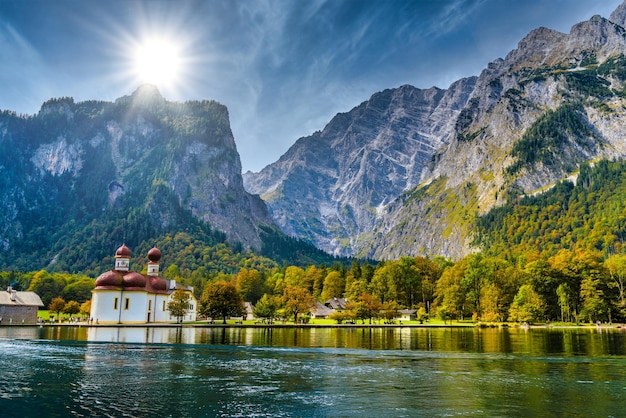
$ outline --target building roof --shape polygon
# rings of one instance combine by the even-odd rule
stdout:
[[[310,311],[311,314],[317,317],[326,317],[332,314],[335,310],[330,308],[319,302],[316,302],[315,305],[311,306]]]
[[[0,305],[11,306],[44,306],[40,297],[36,293],[27,291],[19,291],[15,292],[15,300],[12,300],[10,291],[0,291]]]
[[[416,314],[417,310],[415,309],[401,309],[403,310],[398,310],[399,313],[405,315],[409,315]]]
[[[348,303],[347,299],[343,298],[335,298],[337,297],[327,300],[324,304],[325,306],[332,309],[338,310],[342,310],[346,309],[346,304]]]

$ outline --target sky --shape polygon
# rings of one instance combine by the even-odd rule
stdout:
[[[228,107],[231,126],[244,171],[257,171],[277,160],[299,138],[323,129],[336,113],[349,111],[377,92],[407,84],[420,88],[445,88],[458,79],[479,74],[493,60],[505,57],[530,30],[542,26],[568,33],[573,25],[597,14],[607,18],[622,0],[232,0],[104,0],[0,0],[0,110],[12,110],[22,114],[35,114],[48,98],[72,96],[75,101],[94,100],[112,101],[130,93],[144,83],[155,84],[167,101],[216,100]]]

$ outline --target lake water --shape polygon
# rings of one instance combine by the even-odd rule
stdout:
[[[218,416],[251,417],[485,417],[626,417],[626,330],[586,328],[543,329],[377,328],[372,329],[318,328],[138,328],[0,327],[0,417],[204,417]]]

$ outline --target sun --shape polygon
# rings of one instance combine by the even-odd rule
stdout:
[[[177,83],[180,76],[181,68],[181,58],[179,49],[176,44],[168,40],[155,38],[146,41],[136,46],[133,56],[133,70],[137,78],[143,83],[147,83],[152,84],[158,87],[171,87]]]

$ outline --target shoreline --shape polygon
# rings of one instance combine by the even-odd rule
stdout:
[[[525,326],[520,324],[485,324],[481,323],[429,324],[297,324],[289,323],[269,324],[199,323],[146,323],[124,324],[91,324],[78,322],[80,323],[6,324],[0,324],[0,327],[61,327],[84,328],[255,328],[259,329],[268,328],[296,328],[305,329],[326,328],[349,329],[368,329],[420,328],[457,328],[480,329],[602,329],[626,329],[626,324],[583,324],[559,325],[546,324]]]

